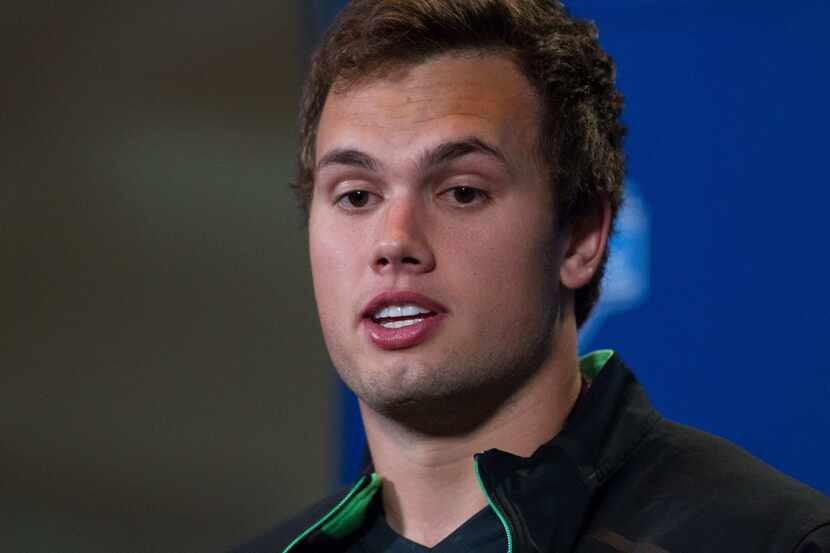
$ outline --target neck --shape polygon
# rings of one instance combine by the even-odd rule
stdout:
[[[428,547],[437,544],[487,504],[474,472],[472,457],[475,453],[494,448],[527,458],[540,446],[551,439],[560,431],[578,396],[581,382],[576,351],[576,325],[563,325],[549,356],[536,373],[489,417],[479,425],[458,434],[430,435],[383,416],[361,402],[360,406],[376,472],[383,478],[382,498],[386,518],[391,527],[402,536]]]

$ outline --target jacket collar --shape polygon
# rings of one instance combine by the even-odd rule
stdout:
[[[571,551],[594,494],[623,464],[630,453],[654,426],[660,418],[631,372],[617,355],[608,351],[600,353],[608,356],[588,391],[575,406],[559,434],[526,459],[498,450],[490,450],[478,456],[483,483],[496,504],[504,511],[510,526],[516,551]],[[583,360],[583,371],[588,369],[586,361],[596,361],[586,356]]]
[[[484,492],[500,516],[512,541],[512,550],[520,552],[565,551],[571,550],[596,492],[624,463],[626,459],[660,419],[636,379],[617,354],[606,349],[581,358],[582,372],[593,378],[590,389],[578,401],[559,434],[527,458],[492,449],[476,456],[479,477]],[[380,488],[380,480],[369,464],[361,477],[344,497],[325,515],[294,540],[283,552],[293,550],[295,546],[307,541],[316,542],[345,537],[362,524],[369,504]]]

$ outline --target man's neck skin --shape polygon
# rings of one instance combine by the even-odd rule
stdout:
[[[382,497],[386,519],[390,526],[402,536],[428,547],[434,546],[487,504],[474,472],[472,457],[475,453],[494,448],[526,457],[560,431],[580,392],[581,381],[576,350],[576,327],[571,319],[560,326],[549,356],[537,373],[493,416],[473,430],[460,435],[431,436],[415,432],[375,412],[361,402],[362,415],[375,469],[383,479]]]

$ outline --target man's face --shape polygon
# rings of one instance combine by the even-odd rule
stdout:
[[[471,54],[438,57],[329,95],[321,117],[316,144],[317,165],[309,225],[310,253],[318,311],[329,353],[341,377],[367,406],[386,413],[442,400],[475,396],[475,391],[520,381],[537,369],[548,350],[558,307],[558,243],[553,235],[552,191],[535,151],[541,111],[536,93],[508,56]]]

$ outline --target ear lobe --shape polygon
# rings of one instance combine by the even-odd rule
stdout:
[[[607,200],[603,200],[593,213],[585,216],[571,225],[569,243],[560,270],[560,279],[562,284],[573,291],[589,283],[598,269],[606,249],[609,232],[611,215],[610,206]]]

